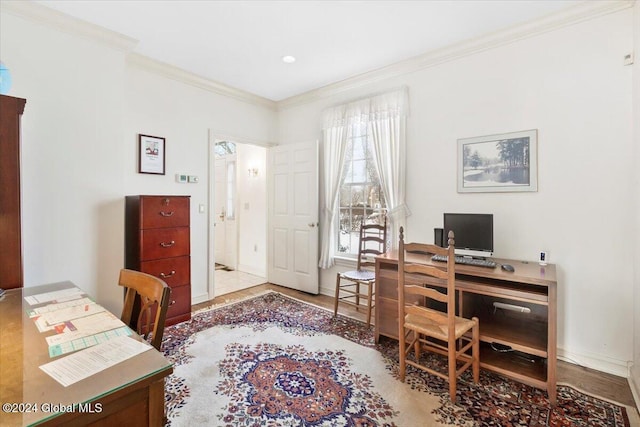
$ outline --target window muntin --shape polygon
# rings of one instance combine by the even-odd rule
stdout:
[[[362,223],[383,223],[386,212],[386,204],[380,182],[373,154],[373,143],[365,125],[358,125],[353,128],[346,147],[343,180],[338,196],[339,216],[339,223],[336,253],[340,256],[356,256],[359,249],[359,233]]]

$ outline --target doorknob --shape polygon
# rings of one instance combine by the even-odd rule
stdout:
[[[315,223],[309,223],[308,226],[313,228],[314,226],[315,228]]]

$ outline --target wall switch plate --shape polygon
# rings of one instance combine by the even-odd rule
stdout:
[[[188,182],[191,183],[198,183],[199,181],[199,180],[198,176],[189,175],[188,178]]]
[[[633,53],[629,53],[624,56],[624,66],[631,65],[634,63],[634,55]]]

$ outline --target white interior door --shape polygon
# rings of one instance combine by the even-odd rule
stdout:
[[[226,266],[234,270],[237,270],[238,258],[238,254],[237,205],[237,166],[236,155],[232,155],[225,157],[226,188],[225,197],[226,199],[225,208],[225,252],[224,257]]]
[[[307,143],[291,144],[270,148],[268,154],[268,209],[269,215],[268,238],[268,282],[315,294],[319,293],[318,267],[318,143]]]
[[[215,159],[215,182],[214,205],[213,219],[214,227],[214,237],[215,241],[214,248],[214,259],[217,264],[226,265],[225,260],[226,246],[225,248],[226,236],[225,220],[226,214],[225,208],[226,202],[226,160],[222,158]]]
[[[216,263],[224,265],[232,269],[237,269],[237,252],[238,246],[236,201],[237,197],[236,189],[237,187],[236,155],[230,155],[215,160],[214,224],[215,245],[214,246],[214,258]]]

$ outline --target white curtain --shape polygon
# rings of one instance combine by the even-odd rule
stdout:
[[[396,248],[398,243],[398,231],[400,226],[405,226],[406,218],[410,213],[406,201],[405,189],[406,149],[406,139],[405,135],[406,123],[406,118],[408,111],[408,91],[405,89],[382,95],[372,99],[371,106],[372,115],[369,121],[373,142],[375,160],[388,210],[388,218],[390,225],[390,236],[392,248]]]
[[[408,113],[408,91],[406,87],[401,89],[335,107],[325,110],[323,120],[324,179],[322,189],[325,203],[321,249],[320,268],[328,268],[334,265],[334,259],[337,233],[336,226],[338,196],[343,177],[344,155],[349,131],[354,125],[368,124],[373,136],[375,160],[389,213],[392,246],[397,245],[397,230],[400,225],[404,225],[405,219],[409,212],[405,202],[405,124]]]
[[[331,267],[334,263],[334,257],[336,241],[335,224],[337,215],[339,190],[342,182],[348,131],[345,115],[345,106],[340,106],[324,111],[323,140],[323,153],[324,171],[323,184],[321,190],[325,205],[323,212],[323,224],[319,267],[324,269]]]

